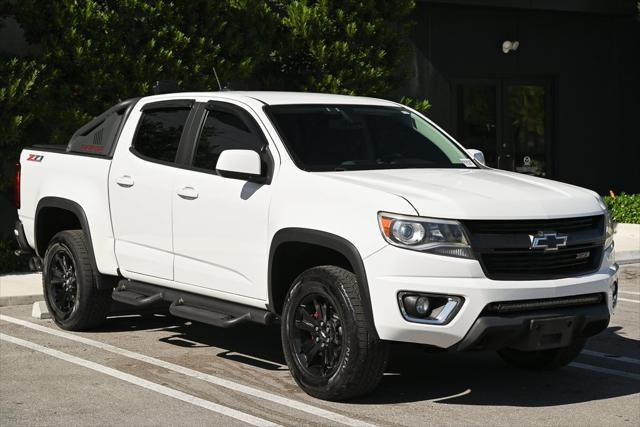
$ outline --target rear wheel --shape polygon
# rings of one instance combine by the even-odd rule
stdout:
[[[96,278],[97,273],[92,266],[89,253],[82,230],[68,230],[57,233],[52,239],[45,254],[43,269],[43,291],[48,309],[55,323],[63,329],[70,330],[87,330],[98,326],[105,321],[111,303],[111,289],[98,289]]]
[[[365,320],[363,308],[355,275],[347,270],[333,266],[322,266],[307,270],[295,280],[286,298],[282,319],[282,340],[285,357],[294,379],[305,392],[315,397],[328,400],[343,400],[366,394],[375,388],[383,375],[388,357],[388,344],[370,336]]]
[[[499,356],[509,364],[518,368],[529,370],[551,370],[560,368],[569,364],[580,354],[585,344],[586,340],[582,338],[574,340],[569,346],[560,348],[535,351],[523,351],[512,349],[503,349],[498,351]]]

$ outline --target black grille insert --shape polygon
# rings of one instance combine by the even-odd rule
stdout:
[[[465,225],[472,234],[534,234],[539,231],[543,231],[552,230],[559,233],[565,233],[588,230],[599,229],[603,229],[604,225],[603,223],[604,217],[601,215],[596,216],[543,220],[477,220],[465,221]]]
[[[507,251],[481,254],[481,260],[488,275],[492,278],[506,280],[512,279],[517,280],[524,277],[534,279],[539,278],[564,277],[589,273],[597,269],[600,263],[602,251],[602,246],[593,246],[589,247],[570,248],[562,250],[546,252],[517,252]]]
[[[530,280],[553,279],[588,274],[597,270],[602,260],[604,237],[604,215],[586,217],[542,220],[472,220],[463,222],[469,232],[472,247],[481,264],[486,276],[495,280]],[[548,251],[541,248],[531,248],[532,237],[542,232],[567,235],[566,244]]]

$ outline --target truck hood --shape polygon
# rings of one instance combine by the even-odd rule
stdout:
[[[539,219],[594,215],[603,213],[597,194],[589,190],[563,183],[516,173],[489,169],[398,169],[393,170],[359,171],[347,171],[323,173],[327,177],[397,195],[407,200],[421,216],[457,219]]]

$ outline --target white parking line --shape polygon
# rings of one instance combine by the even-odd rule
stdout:
[[[618,293],[628,294],[633,295],[640,295],[640,292],[629,291],[625,291],[619,290]]]
[[[215,403],[138,377],[115,369],[56,350],[25,340],[1,333],[0,334],[0,341],[4,341],[36,351],[43,353],[61,360],[93,370],[161,394],[241,421],[256,426],[279,426],[279,425],[264,419],[224,406]]]
[[[428,400],[429,402],[436,403],[443,401],[445,401],[457,398],[471,393],[471,389],[468,388],[462,392],[449,396],[441,397],[433,399]]]
[[[569,366],[582,369],[593,371],[610,375],[622,377],[631,379],[640,380],[640,375],[632,373],[610,369],[592,365],[575,362],[571,362]]]
[[[155,358],[113,346],[59,330],[46,327],[23,320],[0,314],[0,320],[4,321],[87,345],[173,371],[238,392],[253,396],[336,422],[355,427],[371,427],[371,424],[320,408],[238,383]]]
[[[616,298],[620,301],[630,302],[633,303],[640,304],[640,300],[634,300],[620,297]]]
[[[622,356],[618,356],[606,353],[603,353],[584,349],[581,353],[588,356],[598,357],[610,360],[640,365],[640,359],[638,359]]]

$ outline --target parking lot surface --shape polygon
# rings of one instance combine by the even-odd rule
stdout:
[[[30,317],[31,306],[14,306],[0,308],[0,421],[1,425],[271,425],[590,425],[640,425],[640,264],[622,266],[620,301],[608,329],[588,342],[586,349],[572,365],[555,372],[523,372],[507,366],[493,353],[427,353],[416,347],[394,346],[391,363],[379,387],[372,395],[345,403],[326,402],[312,398],[300,391],[288,373],[282,354],[278,327],[246,325],[231,329],[221,329],[172,317],[162,310],[141,314],[122,314],[111,317],[101,329],[88,333],[71,333],[59,330],[51,320],[40,321]]]

